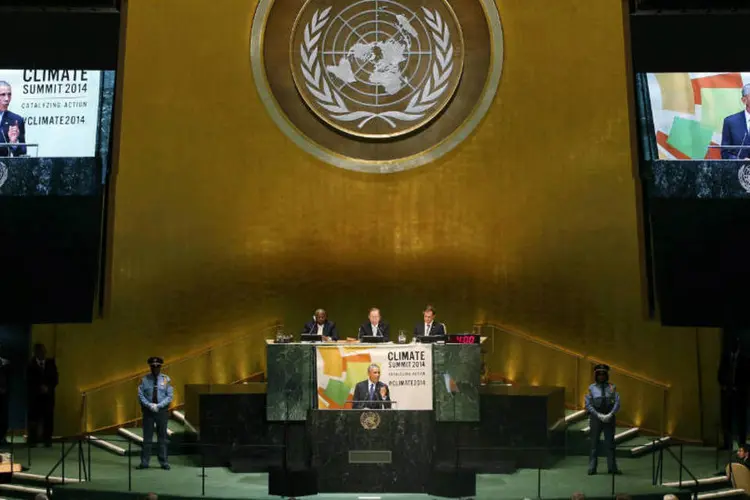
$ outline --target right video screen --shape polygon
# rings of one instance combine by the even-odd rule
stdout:
[[[647,73],[649,100],[651,109],[658,159],[668,160],[744,160],[750,157],[750,80],[750,73]]]

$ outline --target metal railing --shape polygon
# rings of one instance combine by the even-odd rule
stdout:
[[[488,338],[487,353],[492,372],[498,373],[509,380],[521,384],[559,386],[566,388],[566,405],[573,408],[582,408],[584,396],[591,381],[594,365],[603,363],[610,366],[610,376],[620,392],[628,394],[628,402],[618,414],[618,421],[648,429],[662,436],[666,435],[668,430],[667,411],[669,384],[628,370],[610,362],[565,348],[529,334],[502,325],[490,323],[479,323],[474,325],[474,332]]]
[[[218,496],[224,482],[214,480],[207,485],[207,480],[215,467],[223,468],[236,459],[252,462],[254,469],[298,470],[300,460],[308,467],[313,467],[315,451],[308,448],[303,457],[296,457],[285,437],[283,444],[234,445],[230,443],[168,443],[172,454],[176,451],[190,459],[178,461],[173,467],[195,471],[186,475],[174,470],[171,475],[181,478],[197,478],[192,486],[183,484],[185,480],[164,482],[162,490],[154,493],[197,497]],[[478,468],[498,466],[513,469],[496,473],[520,476],[512,473],[519,468],[536,472],[532,481],[528,481],[528,473],[522,479],[524,491],[516,491],[520,497],[536,498],[572,496],[576,491],[561,491],[559,474],[546,474],[556,469],[556,462],[567,454],[564,448],[553,446],[468,446],[458,443],[451,449],[437,450],[429,460],[434,469],[449,472],[474,471]],[[66,460],[76,460],[78,467],[78,482],[91,481],[94,469],[107,467],[108,471],[96,475],[107,479],[99,479],[99,489],[133,492],[141,490],[139,482],[143,481],[153,488],[153,477],[134,472],[139,459],[140,447],[129,440],[119,439],[119,444],[127,450],[126,456],[117,458],[114,463],[108,454],[104,460],[92,456],[90,441],[86,435],[63,438],[55,446],[60,446],[60,458],[44,477],[48,494],[56,486],[75,482],[76,477],[65,477]],[[618,466],[625,471],[624,482],[620,482],[621,476],[608,471],[609,481],[586,484],[586,493],[590,496],[614,496],[621,489],[631,486],[633,477],[640,474],[655,487],[664,485],[666,457],[670,456],[679,468],[679,488],[688,489],[695,499],[701,484],[684,461],[682,443],[676,453],[653,439],[652,468],[632,467],[620,458]],[[476,499],[496,499],[497,491],[475,494]],[[599,467],[606,460],[605,453],[599,453]],[[611,451],[615,454],[624,445],[615,445]],[[62,478],[52,477],[59,468],[62,472]],[[581,463],[581,474],[586,475],[586,465]],[[661,496],[667,490],[653,490]],[[506,464],[517,462],[524,464],[519,466]],[[50,453],[36,449],[33,453]],[[226,472],[215,472],[222,478]],[[107,454],[102,450],[94,450],[99,454]],[[690,478],[683,481],[683,474]]]
[[[200,350],[165,364],[161,372],[170,376],[176,388],[182,388],[186,384],[231,384],[244,380],[252,374],[265,371],[265,339],[273,336],[278,328],[283,327],[279,322],[262,326],[246,334]],[[139,421],[141,412],[140,404],[135,395],[141,378],[149,372],[145,370],[129,376],[81,391],[81,428],[83,433],[91,433]],[[184,394],[177,390],[174,397],[173,406],[180,406],[184,401]]]

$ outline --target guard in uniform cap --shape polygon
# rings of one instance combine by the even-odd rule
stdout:
[[[168,409],[173,397],[173,389],[170,378],[166,375],[160,373],[163,359],[159,357],[151,357],[147,360],[151,368],[151,373],[143,377],[138,389],[138,397],[142,407],[143,417],[143,444],[141,454],[141,462],[136,468],[141,469],[148,468],[151,454],[151,446],[153,437],[154,425],[156,426],[158,449],[158,459],[162,469],[170,470],[167,457],[167,435]]]
[[[604,444],[607,455],[608,472],[613,475],[622,473],[617,467],[614,450],[615,416],[620,408],[620,399],[615,386],[609,382],[609,365],[599,364],[594,367],[595,382],[591,384],[585,397],[585,406],[589,414],[591,447],[588,474],[593,476],[597,471],[599,435],[604,434]]]

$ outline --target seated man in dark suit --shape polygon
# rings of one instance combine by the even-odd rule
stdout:
[[[445,326],[441,323],[435,321],[436,312],[432,306],[428,305],[423,312],[423,317],[424,323],[415,325],[413,334],[415,337],[422,336],[445,336],[446,334]]]
[[[314,314],[313,321],[306,323],[303,330],[302,334],[316,334],[322,336],[324,341],[338,341],[339,339],[337,332],[335,323],[327,320],[327,314],[325,310],[321,309],[317,309]]]
[[[23,117],[8,110],[12,96],[12,92],[10,84],[5,81],[0,81],[0,143],[25,143],[25,123]],[[26,146],[0,146],[0,156],[5,157],[26,155]]]
[[[368,317],[368,322],[367,322],[360,326],[358,334],[359,339],[361,340],[363,336],[380,336],[384,337],[386,342],[389,341],[389,325],[385,322],[381,320],[380,310],[377,308],[371,308]]]
[[[373,364],[368,367],[368,379],[360,382],[356,384],[353,399],[352,409],[391,409],[389,390],[387,385],[379,381],[380,375],[380,369],[377,364]]]
[[[725,117],[723,125],[721,146],[739,146],[737,147],[721,147],[721,155],[723,159],[746,159],[750,157],[750,143],[748,135],[748,131],[750,126],[750,84],[743,86],[741,100],[745,108],[738,113]]]

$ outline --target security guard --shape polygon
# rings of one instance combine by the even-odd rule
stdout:
[[[585,406],[589,414],[591,447],[588,474],[593,476],[597,471],[598,451],[597,447],[602,433],[604,434],[604,444],[607,455],[608,473],[613,474],[622,474],[617,467],[614,450],[615,416],[620,408],[620,399],[615,386],[609,382],[609,365],[599,364],[594,367],[595,382],[591,384],[585,397]]]
[[[149,467],[154,426],[156,425],[158,448],[158,459],[163,470],[170,470],[167,458],[167,437],[168,409],[173,397],[173,390],[170,377],[160,373],[163,359],[159,357],[152,357],[147,360],[152,372],[143,377],[138,389],[138,397],[142,406],[143,418],[143,442],[141,454],[141,462],[136,468],[145,469]]]

